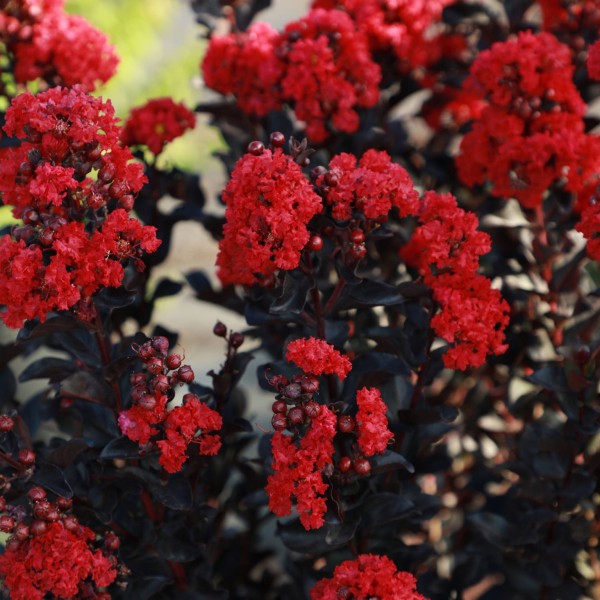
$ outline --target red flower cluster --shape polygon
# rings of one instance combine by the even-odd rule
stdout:
[[[307,225],[313,216],[322,210],[321,199],[313,190],[297,164],[279,148],[273,150],[263,149],[261,144],[258,151],[246,154],[239,160],[223,193],[223,199],[227,206],[225,224],[217,258],[218,275],[223,285],[234,284],[250,285],[255,284],[268,285],[279,269],[291,270],[299,265],[301,253],[310,236]]]
[[[474,124],[473,129],[463,138],[457,162],[460,177],[468,185],[480,184],[488,180],[493,184],[492,193],[498,196],[515,197],[528,209],[540,206],[544,194],[552,184],[560,184],[571,193],[587,195],[590,182],[598,175],[600,144],[598,138],[585,134],[582,118],[586,108],[572,80],[573,70],[569,49],[548,32],[536,35],[525,32],[506,42],[494,44],[491,49],[481,53],[472,65],[470,78],[466,82],[466,89],[489,101],[489,105]]]
[[[350,219],[354,210],[360,211],[369,219],[379,220],[386,219],[392,208],[397,208],[400,216],[404,217],[415,214],[418,210],[418,195],[408,174],[400,165],[392,163],[390,156],[384,151],[368,150],[357,163],[356,157],[351,154],[343,153],[332,158],[329,164],[329,171],[318,178],[316,182],[323,190],[325,199],[332,207],[333,217],[339,220]]]
[[[155,235],[155,228],[143,226],[127,214],[145,180],[141,165],[131,162],[132,154],[118,144],[120,132],[111,103],[89,96],[81,89],[54,88],[35,96],[25,92],[14,99],[6,114],[5,132],[20,139],[21,145],[4,150],[0,186],[4,203],[13,206],[13,215],[25,223],[0,240],[0,303],[8,307],[2,317],[6,325],[19,328],[25,320],[37,317],[44,321],[48,312],[69,309],[84,309],[93,294],[103,287],[120,285],[124,272],[122,262],[132,258],[140,270],[144,265],[139,259],[144,251],[154,252],[160,244]],[[97,177],[92,179],[93,170],[98,170]],[[114,205],[122,207],[107,212]]]
[[[441,17],[443,9],[447,6],[453,4],[455,0],[314,0],[311,6],[327,9],[343,9],[349,13],[357,27],[367,35],[371,52],[392,51],[395,56],[402,71],[408,71],[420,66],[426,66],[435,62],[443,55],[448,55],[444,50],[450,49],[444,44],[445,36],[442,31]]]
[[[371,554],[360,554],[357,559],[346,561],[335,567],[332,579],[321,579],[311,590],[311,600],[339,600],[339,598],[352,598],[358,600],[364,600],[375,598],[382,600],[425,600],[427,599],[416,591],[416,581],[413,575],[407,572],[398,572],[396,566],[388,557]]]
[[[500,354],[506,350],[503,331],[508,323],[508,305],[497,290],[492,289],[488,279],[476,273],[480,256],[489,251],[491,243],[487,234],[477,231],[478,222],[476,216],[459,209],[453,195],[428,192],[424,196],[419,217],[420,225],[402,251],[402,255],[405,260],[419,269],[426,285],[432,288],[435,300],[440,304],[441,311],[433,317],[431,324],[435,333],[453,345],[444,356],[444,364],[449,368],[465,369],[470,366],[481,366],[488,354]]]
[[[365,456],[369,457],[385,451],[388,443],[393,438],[393,434],[388,428],[388,421],[386,415],[387,407],[382,399],[381,394],[376,388],[363,388],[357,391],[356,401],[358,406],[358,411],[356,415],[356,421],[358,432],[358,443],[361,450]]]
[[[295,364],[306,373],[317,376],[324,374],[336,374],[340,380],[345,379],[352,367],[350,360],[325,341],[321,339],[311,337],[298,339],[293,341],[288,344],[286,354],[286,360]]]
[[[305,121],[308,136],[315,142],[322,142],[327,138],[332,127],[340,131],[353,132],[358,128],[359,120],[354,107],[370,107],[377,103],[379,95],[380,68],[370,59],[365,35],[356,30],[350,17],[342,11],[314,9],[304,18],[287,26],[282,34],[278,34],[269,25],[258,23],[245,32],[212,38],[202,64],[203,76],[207,85],[224,94],[234,94],[241,109],[249,113],[263,116],[287,103],[293,107],[299,119]]]
[[[81,17],[65,13],[63,8],[64,0],[8,0],[0,11],[0,42],[11,59],[14,79],[17,84],[24,84],[41,78],[49,86],[61,85],[70,86],[81,84],[89,91],[94,90],[98,81],[105,83],[114,75],[119,62],[113,47],[108,42],[106,36]]]
[[[326,499],[324,495],[328,487],[323,478],[323,470],[333,463],[334,446],[333,439],[336,433],[336,416],[326,406],[321,406],[317,415],[312,418],[307,430],[298,447],[290,437],[278,431],[273,436],[272,441],[273,465],[274,473],[269,476],[266,490],[269,497],[269,508],[277,516],[290,515],[292,507],[292,497],[296,498],[296,506],[301,522],[306,530],[320,528],[323,524],[326,511]]]
[[[23,514],[23,507],[8,507],[1,497],[2,510],[18,516],[0,516],[0,530],[11,534],[5,545],[4,553],[0,557],[0,574],[12,600],[41,600],[51,593],[53,598],[68,599],[98,597],[91,586],[105,587],[114,582],[117,576],[116,559],[111,553],[119,547],[119,540],[112,532],[106,537],[103,550],[94,546],[98,536],[91,530],[81,525],[74,516],[63,512],[71,508],[71,500],[59,497],[55,503],[48,502],[44,489],[35,486],[27,493],[32,506],[33,519],[28,525]]]
[[[212,37],[201,65],[204,80],[207,86],[223,94],[235,94],[239,107],[245,112],[261,117],[281,107],[281,100],[279,88],[284,71],[284,66],[275,51],[280,34],[267,23],[258,22],[252,25],[246,32]]]
[[[302,19],[287,25],[280,40],[278,51],[286,63],[285,74],[281,84],[283,98],[293,105],[297,117],[306,123],[307,136],[316,142],[321,142],[329,136],[328,129],[331,125],[337,130],[352,133],[358,129],[359,119],[354,106],[371,107],[377,103],[379,96],[380,69],[372,60],[369,53],[366,37],[356,29],[352,20],[345,12],[334,10],[313,9]]]
[[[146,145],[152,153],[156,155],[162,152],[165,144],[181,136],[187,130],[195,127],[195,115],[182,103],[176,103],[169,97],[150,99],[145,105],[133,109],[124,126],[121,136],[122,143],[127,146]]]
[[[133,441],[138,442],[145,452],[157,448],[160,452],[159,462],[167,472],[172,473],[179,472],[188,457],[187,450],[190,443],[198,443],[200,455],[215,455],[221,447],[220,437],[212,433],[221,429],[223,420],[220,414],[201,402],[196,395],[189,393],[184,395],[182,404],[167,410],[167,404],[174,396],[174,387],[181,383],[190,383],[194,378],[194,373],[188,365],[182,365],[182,358],[176,354],[168,354],[168,339],[158,335],[136,349],[136,353],[143,363],[145,372],[131,374],[133,407],[120,413],[118,420],[119,426],[123,434]]]

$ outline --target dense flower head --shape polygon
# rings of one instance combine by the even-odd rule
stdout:
[[[322,210],[321,199],[313,190],[297,163],[278,148],[273,151],[266,149],[258,155],[247,153],[239,160],[223,193],[223,199],[227,206],[225,224],[217,258],[218,276],[223,284],[268,284],[279,269],[292,270],[298,266],[302,250],[306,246],[310,236],[307,226],[312,217]]]
[[[317,376],[324,374],[336,374],[340,380],[345,379],[352,367],[350,360],[325,341],[316,337],[296,339],[288,344],[286,352],[286,360],[295,364],[306,373]]]
[[[365,32],[372,52],[391,50],[396,56],[401,70],[408,70],[431,64],[441,56],[443,33],[441,29],[441,18],[443,9],[457,0],[313,0],[313,8],[342,9],[348,12],[359,29]]]
[[[497,290],[492,289],[488,279],[476,273],[480,256],[488,252],[490,248],[490,240],[487,234],[477,231],[478,222],[475,216],[459,208],[453,195],[427,192],[423,198],[419,219],[420,223],[409,242],[402,250],[403,259],[418,268],[425,284],[432,288],[434,299],[440,304],[440,312],[433,317],[431,324],[436,334],[453,345],[444,355],[444,364],[449,368],[465,369],[470,366],[481,366],[488,355],[503,353],[507,347],[503,342],[505,328],[508,324],[509,307]]]
[[[397,208],[401,218],[417,213],[418,195],[406,170],[399,165],[392,162],[390,156],[384,151],[368,150],[357,163],[356,157],[351,154],[343,153],[333,157],[329,164],[329,172],[317,179],[317,186],[335,178],[335,184],[327,186],[325,196],[327,203],[331,205],[334,218],[341,220],[350,219],[354,210],[359,210],[369,219],[386,218],[392,208]]]
[[[181,136],[187,130],[195,127],[195,115],[182,102],[176,103],[169,97],[150,99],[144,106],[134,108],[126,121],[121,134],[121,141],[125,146],[146,145],[155,156],[162,151],[165,144]]]
[[[387,407],[381,396],[381,393],[376,388],[362,388],[357,391],[356,400],[358,407],[358,411],[356,415],[356,421],[358,432],[358,444],[364,455],[368,457],[385,451],[388,443],[393,438],[393,434],[388,428],[388,420],[386,415]]]
[[[480,53],[472,65],[466,87],[475,91],[489,100],[492,105],[509,109],[519,114],[524,100],[543,99],[548,106],[545,110],[554,107],[560,111],[583,115],[585,111],[585,104],[582,100],[572,79],[574,69],[568,47],[561,43],[552,35],[548,33],[534,34],[526,30],[508,41],[495,43],[491,48]]]
[[[546,192],[551,186],[558,185],[575,194],[579,203],[598,174],[598,138],[585,133],[582,117],[585,111],[585,105],[572,81],[573,69],[568,48],[547,32],[536,35],[525,31],[514,39],[493,45],[491,49],[481,53],[473,64],[465,87],[469,92],[478,94],[489,103],[474,123],[472,129],[462,140],[460,153],[456,162],[460,178],[469,186],[489,181],[492,185],[492,194],[503,197],[515,197],[526,208],[535,208],[540,205]]]
[[[358,129],[359,119],[355,107],[371,107],[377,103],[379,96],[380,68],[371,60],[366,39],[363,33],[355,29],[352,19],[344,12],[336,10],[313,9],[302,19],[287,25],[279,40],[276,51],[285,63],[284,77],[281,82],[282,97],[292,105],[298,118],[306,123],[307,136],[316,143],[326,140],[331,129],[351,133]]]
[[[94,549],[93,544],[96,536],[92,530],[81,525],[66,528],[64,520],[46,524],[45,531],[30,536],[15,547],[6,547],[0,558],[0,574],[12,600],[41,600],[51,593],[53,598],[72,599],[81,597],[82,584],[92,582],[99,587],[107,587],[118,577],[114,559],[106,555],[99,549]]]
[[[438,276],[432,285],[434,298],[440,304],[441,310],[431,319],[431,325],[436,334],[452,345],[443,356],[444,365],[448,368],[464,370],[469,367],[478,367],[484,364],[488,355],[500,355],[509,348],[504,342],[504,331],[509,321],[509,307],[498,290],[491,288],[489,278],[476,274]]]
[[[114,75],[119,61],[114,49],[108,42],[106,36],[81,17],[64,13],[63,2],[54,1],[34,2],[26,0],[11,0],[0,10],[0,40],[11,57],[13,74],[16,83],[22,84],[42,78],[48,85],[72,86],[78,84],[85,86],[89,91],[95,89],[97,82],[105,83]]]
[[[8,149],[4,156],[4,167],[0,175],[0,188],[4,203],[12,205],[14,216],[20,218],[26,209],[33,209],[40,213],[50,210],[56,215],[70,219],[83,220],[88,209],[96,210],[113,200],[137,193],[145,181],[141,164],[131,162],[131,151],[119,145],[120,128],[112,104],[86,94],[81,87],[70,89],[56,87],[35,96],[29,93],[21,94],[14,99],[6,113],[5,133],[19,139],[22,143],[17,147]],[[98,169],[97,179],[91,177],[93,169]]]
[[[20,327],[24,320],[36,317],[43,321],[49,312],[71,309],[78,311],[88,305],[92,295],[104,287],[119,287],[124,275],[123,262],[131,260],[140,271],[144,267],[140,259],[144,252],[154,252],[160,244],[153,227],[145,226],[129,216],[134,197],[145,182],[141,165],[133,162],[131,152],[118,144],[120,130],[111,104],[90,96],[78,87],[70,89],[56,87],[36,96],[26,92],[14,99],[6,114],[5,132],[21,141],[20,145],[6,149],[0,177],[0,189],[4,203],[13,207],[13,215],[24,222],[0,240],[0,254],[5,260],[0,270],[0,303],[7,306],[2,318],[7,326]]]
[[[206,85],[223,94],[235,94],[239,107],[245,112],[259,116],[265,116],[268,112],[281,108],[281,100],[279,88],[283,74],[284,65],[276,53],[275,48],[280,34],[267,23],[258,22],[250,26],[245,32],[211,37],[209,44],[201,65],[203,77]]]
[[[381,600],[425,600],[427,599],[416,591],[416,581],[413,575],[407,572],[398,571],[396,565],[388,557],[372,554],[361,554],[354,560],[345,561],[334,569],[333,577],[329,579],[322,579],[310,590],[311,600],[339,600],[339,598],[352,598],[358,600],[367,600],[371,598],[377,598]]]
[[[216,455],[221,447],[221,439],[216,433],[222,428],[222,418],[220,414],[209,407],[194,394],[190,393],[184,395],[182,404],[168,407],[169,402],[174,399],[176,386],[182,383],[190,383],[195,375],[189,366],[181,364],[182,358],[176,354],[168,354],[168,340],[160,335],[134,348],[144,367],[144,371],[132,374],[130,379],[132,384],[131,395],[133,401],[131,407],[119,414],[118,423],[122,433],[131,440],[138,443],[145,453],[154,449],[159,451],[159,463],[169,473],[179,472],[188,458],[188,448],[191,443],[198,444],[200,455]]]
[[[319,412],[311,421],[306,432],[297,445],[290,436],[277,432],[273,435],[272,442],[273,466],[274,473],[268,477],[266,489],[269,499],[269,508],[277,516],[290,515],[292,508],[292,499],[295,498],[297,511],[302,524],[307,530],[321,527],[324,523],[324,516],[326,512],[326,492],[329,486],[323,479],[323,469],[332,464],[334,451],[333,440],[336,433],[336,416],[329,408],[322,406]]]

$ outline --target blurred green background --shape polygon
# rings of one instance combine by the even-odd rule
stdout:
[[[86,0],[66,0],[66,10],[71,13],[81,15],[106,34],[120,57],[118,72],[107,84],[95,93],[111,100],[119,116],[125,120],[133,107],[141,105],[151,98],[170,96],[176,101],[182,101],[191,109],[202,97],[202,86],[200,76],[200,62],[206,43],[202,37],[203,29],[195,22],[194,15],[187,0],[107,0],[98,3]],[[199,117],[196,129],[170,144],[161,157],[163,162],[174,164],[189,171],[200,172],[212,165],[211,153],[221,145],[217,131],[207,125],[205,119]]]

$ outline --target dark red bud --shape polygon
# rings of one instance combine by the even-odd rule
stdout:
[[[305,412],[307,416],[311,419],[315,418],[320,414],[321,410],[321,405],[315,402],[308,402],[305,407]]]
[[[276,400],[272,405],[272,409],[273,413],[279,413],[283,414],[287,412],[287,405],[284,401],[280,400]]]
[[[288,421],[284,414],[278,413],[273,416],[271,423],[273,428],[277,431],[281,431],[285,429],[288,425]]]
[[[213,330],[213,334],[219,337],[225,337],[227,334],[227,329],[226,325],[221,322],[217,322],[214,327]]]
[[[281,392],[288,398],[292,400],[297,400],[302,394],[302,389],[300,383],[289,383]]]
[[[243,334],[237,332],[233,332],[231,335],[230,339],[230,343],[233,348],[238,348],[243,344],[244,340],[245,339]]]
[[[175,372],[179,381],[186,383],[191,383],[194,379],[194,373],[192,369],[189,365],[184,365]]]
[[[32,450],[28,449],[23,449],[19,451],[18,458],[19,462],[26,466],[30,466],[34,463],[36,458],[35,454]]]
[[[290,409],[287,416],[289,421],[293,424],[299,424],[303,422],[305,418],[305,412],[303,408],[299,406],[297,406]]]
[[[6,515],[2,515],[4,516],[0,516],[0,531],[7,533],[11,533],[15,525],[15,521],[13,518]]]
[[[352,467],[352,461],[349,457],[345,456],[341,458],[340,459],[338,463],[338,467],[341,472],[344,473],[348,472]]]
[[[7,432],[13,429],[14,425],[14,421],[10,416],[6,415],[0,415],[0,431],[5,432]]]
[[[350,241],[354,244],[361,244],[363,243],[365,239],[365,235],[363,231],[361,230],[355,230],[350,232],[350,236],[349,237]]]
[[[152,385],[153,389],[158,391],[164,394],[170,389],[169,381],[167,376],[163,374],[160,374],[154,377],[152,381]]]
[[[58,508],[64,511],[69,510],[72,508],[72,503],[73,505],[72,499],[63,497],[58,497],[56,501]]]
[[[283,133],[279,132],[273,132],[270,136],[270,142],[273,147],[277,147],[280,148],[284,146],[285,142],[285,137]]]
[[[323,240],[320,236],[316,235],[312,235],[309,241],[309,247],[310,251],[316,252],[320,251],[323,247]]]
[[[303,376],[299,383],[300,383],[301,389],[303,394],[313,394],[317,391],[319,386],[319,382],[317,378],[309,376]]]
[[[133,209],[135,202],[134,196],[127,194],[121,197],[118,202],[119,207],[123,209],[128,212],[129,212]]]
[[[343,433],[349,433],[354,429],[355,425],[354,419],[348,415],[342,415],[338,417],[338,430]]]
[[[46,522],[38,519],[39,520],[35,520],[31,523],[30,530],[31,534],[35,536],[40,535],[46,532],[48,526]]]
[[[42,488],[37,486],[32,488],[28,491],[27,495],[30,501],[35,502],[43,501],[46,497],[46,491]]]
[[[146,369],[152,374],[157,375],[163,372],[164,364],[160,358],[156,357],[150,359],[146,364]]]
[[[19,541],[23,541],[28,538],[30,534],[30,530],[29,526],[24,523],[17,523],[14,534]]]
[[[180,355],[176,354],[170,354],[166,359],[166,364],[167,368],[172,370],[177,369],[181,366],[182,362],[182,359]]]
[[[159,336],[152,338],[151,343],[153,349],[158,353],[164,357],[167,355],[169,347],[169,343],[168,339],[164,336]]]
[[[142,409],[150,411],[154,410],[157,404],[157,400],[156,400],[155,396],[145,392],[139,400],[138,404]]]
[[[371,470],[371,466],[369,461],[365,458],[360,458],[362,459],[357,459],[354,463],[354,468],[357,474],[362,475],[367,475]]]
[[[255,156],[259,156],[263,154],[265,148],[263,143],[259,141],[255,140],[255,141],[250,142],[247,148],[248,153],[249,153]]]

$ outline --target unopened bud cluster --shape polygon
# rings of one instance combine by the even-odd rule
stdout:
[[[291,381],[281,375],[277,375],[268,380],[278,393],[272,407],[273,415],[271,423],[275,431],[291,430],[308,422],[317,417],[321,410],[321,405],[313,400],[313,396],[317,392],[319,385],[318,379],[312,375],[300,374],[294,376]]]

